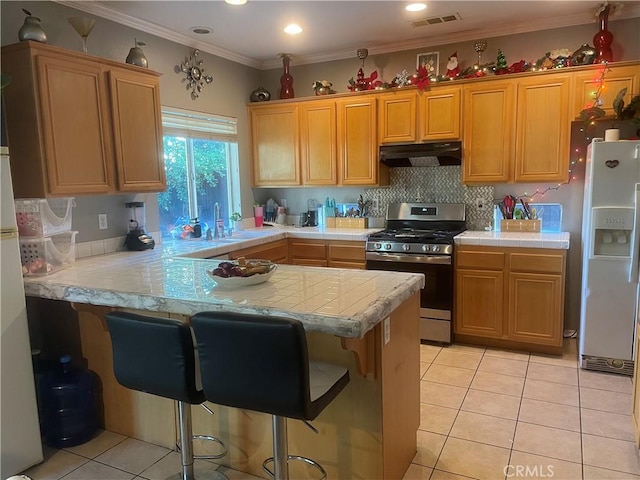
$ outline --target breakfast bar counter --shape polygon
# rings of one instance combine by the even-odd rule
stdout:
[[[209,274],[221,260],[192,258],[203,255],[201,250],[186,243],[170,242],[153,250],[141,252],[123,252],[80,259],[71,267],[46,276],[25,278],[25,293],[41,302],[57,301],[70,302],[77,315],[82,357],[101,380],[105,429],[170,448],[175,448],[177,434],[175,401],[127,389],[118,384],[113,374],[110,336],[103,320],[104,314],[115,309],[124,309],[143,314],[175,318],[187,321],[196,312],[218,310],[281,316],[301,320],[307,333],[310,359],[340,364],[349,367],[351,382],[312,424],[321,432],[317,436],[301,422],[289,421],[289,453],[310,456],[322,464],[331,478],[360,478],[401,479],[416,453],[416,434],[419,424],[419,293],[425,278],[418,274],[287,265],[279,265],[268,281],[254,286],[223,288]],[[265,414],[210,404],[216,415],[211,415],[199,406],[192,406],[194,434],[211,434],[223,439],[230,452],[219,463],[261,477],[262,460],[271,455],[271,417]],[[196,453],[212,453],[204,442],[195,442]],[[209,246],[208,255],[217,252]]]

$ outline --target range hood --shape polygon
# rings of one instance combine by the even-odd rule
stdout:
[[[380,162],[390,167],[418,167],[448,165],[461,165],[462,159],[462,143],[458,141],[451,142],[441,142],[410,144],[401,144],[380,146],[379,151],[379,158]]]

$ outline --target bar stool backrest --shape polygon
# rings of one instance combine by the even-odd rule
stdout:
[[[194,344],[191,328],[183,322],[172,319],[145,316],[124,312],[112,312],[105,316],[112,341],[114,373],[118,382],[128,388],[193,404],[200,404],[205,400],[204,393],[196,388],[196,370]]]

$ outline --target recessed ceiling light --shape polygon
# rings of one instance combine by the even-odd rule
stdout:
[[[225,0],[225,2],[231,5],[242,5],[246,4],[247,0]]]
[[[426,9],[426,4],[422,3],[411,3],[405,7],[406,10],[412,12],[422,11],[422,10]]]
[[[293,35],[301,33],[303,30],[300,26],[294,23],[288,25],[284,28],[284,32]]]
[[[212,28],[203,26],[193,26],[195,27],[190,27],[190,31],[197,34],[204,35],[211,33],[213,30]]]

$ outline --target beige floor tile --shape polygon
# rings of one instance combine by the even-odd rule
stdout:
[[[468,387],[472,380],[475,372],[473,370],[444,365],[433,363],[424,376],[422,380],[462,387]]]
[[[487,392],[475,390],[469,390],[462,405],[461,410],[504,418],[513,420],[517,420],[518,411],[520,403],[520,398],[491,392]]]
[[[423,430],[445,435],[448,435],[458,413],[457,409],[450,408],[422,403],[420,405],[420,429]]]
[[[44,454],[44,462],[28,469],[24,474],[35,480],[57,480],[76,469],[88,461],[86,458],[79,456],[63,450],[58,450],[46,448]]]
[[[446,436],[420,430],[417,430],[417,452],[412,462],[413,463],[428,467],[433,468],[442,450],[444,444],[447,438]]]
[[[529,357],[529,353],[520,351],[512,350],[506,350],[494,348],[487,348],[485,352],[485,356],[495,357],[509,359],[513,360],[528,361]]]
[[[555,458],[571,462],[578,463],[582,463],[581,450],[581,442],[580,433],[567,431],[549,427],[518,422],[515,437],[513,450]]]
[[[523,398],[520,407],[518,421],[539,425],[580,432],[580,411],[579,407],[559,404],[525,398]]]
[[[228,480],[264,480],[264,477],[259,477],[246,473],[235,470],[225,467],[220,467],[218,471],[226,476]]]
[[[420,362],[420,377],[421,379],[428,369],[430,367],[431,363],[424,362]]]
[[[486,391],[520,397],[522,396],[523,388],[525,379],[520,377],[477,371],[469,388]]]
[[[544,381],[569,385],[578,385],[578,377],[577,368],[552,365],[537,363],[531,363],[528,368],[527,373],[527,378],[535,379]]]
[[[639,475],[640,473],[640,459],[637,448],[634,442],[629,442],[585,434],[582,435],[583,449],[583,464]]]
[[[528,363],[525,361],[513,360],[495,357],[490,357],[484,356],[478,368],[478,371],[524,377],[526,374]]]
[[[152,465],[141,473],[140,476],[150,480],[164,480],[174,474],[181,472],[181,455],[177,452],[173,451]],[[203,460],[194,460],[194,467],[196,479],[200,476],[217,469],[219,465]]]
[[[583,470],[584,480],[640,480],[640,476],[633,475],[628,473],[600,468],[587,465],[583,465]]]
[[[443,349],[438,355],[434,361],[435,364],[447,365],[462,368],[476,370],[482,358],[482,354],[464,350],[453,350]]]
[[[554,478],[564,480],[582,480],[582,465],[578,463],[569,462],[553,458],[545,457],[517,451],[513,451],[509,462],[510,466],[507,474],[507,478],[538,478],[542,479],[546,478],[550,479]]]
[[[622,415],[608,412],[593,410],[585,408],[581,409],[582,429],[582,433],[628,441],[635,441],[632,416],[630,415]]]
[[[459,408],[463,401],[467,392],[467,388],[460,387],[425,381],[421,381],[420,388],[420,402],[452,408]]]
[[[478,346],[465,344],[452,344],[444,348],[448,350],[473,354],[484,354],[486,348]]]
[[[422,362],[431,363],[442,349],[442,347],[438,347],[430,345],[420,344],[420,361]]]
[[[578,386],[566,385],[527,378],[525,382],[523,397],[538,400],[574,406],[579,406]]]
[[[73,447],[66,448],[65,450],[84,457],[93,459],[102,453],[126,439],[128,437],[108,431],[102,430],[92,439],[83,444]]]
[[[96,459],[97,461],[134,474],[139,474],[148,468],[163,457],[170,453],[168,449],[133,439],[128,438],[106,452],[100,455]]]
[[[407,470],[403,476],[403,480],[429,480],[431,476],[433,469],[420,465],[412,463]]]
[[[632,395],[616,392],[611,392],[604,390],[580,387],[580,404],[582,408],[598,410],[627,415],[632,414]]]
[[[449,435],[453,437],[506,448],[512,448],[516,421],[469,412],[464,411],[460,411],[456,419]]]
[[[576,352],[571,349],[567,350],[566,347],[562,355],[554,355],[538,354],[532,353],[529,358],[529,361],[535,363],[541,363],[569,367],[578,367],[578,357]]]
[[[632,393],[632,381],[631,377],[621,375],[598,372],[579,369],[579,376],[580,386],[590,388],[607,390],[609,391],[630,394]]]
[[[509,461],[509,449],[502,448],[449,437],[444,447],[436,465],[436,469],[448,472],[480,479],[496,480],[504,478],[504,470]]]
[[[440,470],[434,470],[430,479],[431,480],[463,480],[474,479],[477,477],[472,477],[454,474],[449,472],[445,472]]]
[[[129,480],[133,479],[135,475],[94,461],[89,461],[77,469],[65,476],[63,480]]]

